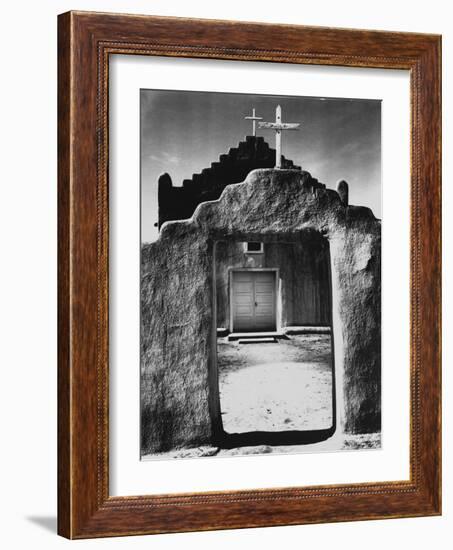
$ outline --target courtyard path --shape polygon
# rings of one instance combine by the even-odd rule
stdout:
[[[226,433],[242,433],[254,431],[267,431],[271,432],[297,430],[317,430],[330,428],[332,424],[332,389],[331,344],[330,335],[292,335],[289,340],[281,339],[278,343],[244,344],[228,342],[226,338],[218,338],[218,358],[220,398],[223,426]]]

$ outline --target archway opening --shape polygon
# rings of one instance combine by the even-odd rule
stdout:
[[[216,363],[219,402],[218,445],[225,447],[271,445],[292,445],[321,441],[331,436],[335,430],[335,384],[332,321],[332,301],[329,242],[319,232],[306,231],[296,235],[246,235],[230,239],[218,240],[215,244]]]

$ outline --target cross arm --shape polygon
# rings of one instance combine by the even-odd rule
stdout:
[[[285,130],[299,130],[300,123],[279,123],[263,122],[259,122],[259,127],[264,129]]]

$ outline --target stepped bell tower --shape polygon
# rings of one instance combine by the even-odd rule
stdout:
[[[260,136],[248,136],[235,147],[230,149],[228,153],[220,155],[218,161],[212,162],[210,167],[205,168],[199,173],[193,174],[191,179],[185,179],[182,186],[174,186],[170,177],[167,173],[160,176],[158,186],[159,229],[167,221],[181,220],[190,218],[199,204],[206,201],[217,200],[227,185],[243,182],[252,170],[262,168],[274,168],[276,164],[276,151]],[[282,154],[281,159],[281,168],[301,170],[300,166],[294,165],[293,161],[285,158]],[[245,118],[253,121],[253,126],[258,119],[253,109],[253,115]],[[256,133],[256,125],[253,129]]]

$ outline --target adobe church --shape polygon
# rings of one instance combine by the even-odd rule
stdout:
[[[275,122],[259,124],[276,132],[276,149],[271,149],[262,136],[256,136],[256,115],[252,114],[253,133],[208,168],[184,181],[182,187],[174,187],[168,173],[160,177],[158,191],[160,236],[156,242],[142,245],[141,302],[142,325],[141,354],[142,454],[206,445],[220,445],[223,437],[216,358],[218,334],[265,335],[290,333],[295,330],[328,332],[332,335],[335,390],[335,421],[331,432],[359,434],[379,431],[381,422],[380,393],[381,358],[380,341],[380,248],[381,226],[369,208],[349,205],[347,183],[342,180],[334,191],[328,188],[281,154],[281,133],[299,126],[281,122],[281,110],[277,108]]]

